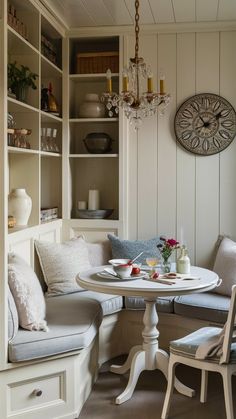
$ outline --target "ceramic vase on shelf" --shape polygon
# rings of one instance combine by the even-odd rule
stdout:
[[[105,108],[104,104],[100,102],[98,94],[90,93],[85,95],[85,99],[83,103],[79,106],[79,117],[84,118],[100,118],[105,117]]]
[[[32,207],[32,201],[29,195],[27,194],[25,189],[21,188],[17,188],[12,190],[8,197],[8,209],[9,215],[15,217],[16,221],[16,226],[26,226],[28,222],[31,213]]]

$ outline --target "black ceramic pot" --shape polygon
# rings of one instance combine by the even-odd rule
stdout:
[[[91,133],[87,134],[87,135],[84,140],[83,139],[86,148],[89,153],[97,154],[101,154],[105,153],[110,152],[112,148],[111,146],[113,141],[109,135],[105,133],[98,133],[94,132],[96,133]]]

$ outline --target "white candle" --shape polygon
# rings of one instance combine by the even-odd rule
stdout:
[[[93,189],[94,190],[89,190],[88,207],[89,210],[98,210],[99,208],[100,203],[99,202],[99,190]]]
[[[81,210],[86,210],[87,208],[87,202],[85,201],[78,201],[78,209]]]

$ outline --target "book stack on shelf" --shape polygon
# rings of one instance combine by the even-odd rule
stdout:
[[[40,212],[40,218],[41,222],[51,221],[51,220],[59,218],[58,217],[58,208],[56,207],[52,208],[42,208]]]

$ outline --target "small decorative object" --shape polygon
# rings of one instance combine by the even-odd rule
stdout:
[[[162,72],[160,72],[160,88],[159,92],[153,92],[153,74],[149,65],[148,67],[143,58],[139,57],[139,17],[139,0],[135,0],[135,57],[130,59],[128,68],[124,68],[123,73],[123,91],[119,94],[112,91],[111,71],[109,67],[107,73],[107,91],[102,96],[103,101],[105,102],[110,116],[112,107],[115,109],[115,113],[120,105],[123,109],[126,117],[129,119],[130,123],[134,125],[135,129],[138,129],[142,123],[143,118],[154,115],[159,109],[161,114],[162,114],[170,101],[170,95],[166,93],[164,82],[165,78]],[[146,81],[146,88],[145,90],[144,83]]]
[[[91,93],[89,93],[85,95],[85,100],[79,107],[79,117],[84,118],[100,118],[105,117],[105,106],[104,104],[100,102],[99,97],[97,94]]]
[[[106,153],[110,152],[111,150],[112,140],[110,136],[108,134],[104,133],[99,133],[93,132],[95,133],[91,133],[87,134],[87,135],[83,141],[88,152],[93,154]]]
[[[86,210],[87,208],[87,202],[85,201],[78,201],[78,210]]]
[[[181,105],[176,114],[174,123],[176,136],[177,140],[184,148],[193,153],[198,154],[203,156],[215,154],[225,149],[233,140],[236,134],[236,112],[230,103],[222,97],[211,93],[205,93],[201,94],[195,95],[188,99]]]
[[[173,239],[167,239],[163,237],[160,237],[161,243],[158,244],[157,247],[162,257],[162,269],[163,273],[167,273],[170,272],[171,264],[171,263],[169,260],[170,256],[171,256],[173,251],[179,248],[179,242],[172,238]]]
[[[190,258],[189,258],[186,246],[182,245],[184,246],[181,246],[181,253],[177,261],[177,272],[181,274],[190,274]]]
[[[16,10],[14,6],[10,4],[8,6],[8,24],[17,32],[23,37],[28,40],[28,29],[26,25],[17,18]]]
[[[58,65],[57,60],[57,49],[55,45],[54,44],[53,40],[49,39],[49,37],[42,34],[41,37],[41,53],[54,64]]]
[[[50,220],[57,219],[58,217],[58,208],[56,207],[52,208],[41,208],[40,215],[40,219],[42,223],[48,221],[52,221]]]
[[[27,195],[26,190],[22,188],[17,188],[12,190],[8,197],[8,208],[9,212],[16,220],[16,226],[26,226],[28,222],[31,212],[32,206],[32,202],[31,198]]]
[[[100,201],[99,190],[95,189],[91,189],[93,190],[89,190],[88,205],[88,209],[91,210],[98,210],[100,205]]]
[[[30,87],[35,90],[37,87],[35,83],[36,79],[38,76],[37,74],[30,71],[29,67],[22,65],[17,65],[16,61],[12,63],[8,63],[8,89],[10,89],[16,96],[17,100],[19,100],[25,102],[27,101],[27,92],[29,87]]]
[[[52,93],[52,85],[53,84],[49,83],[48,94],[48,112],[52,113],[57,116],[59,116],[59,109],[56,98],[55,97]]]
[[[16,221],[15,217],[14,217],[10,215],[8,217],[8,228],[14,228],[16,225]]]
[[[47,112],[49,111],[48,96],[48,88],[42,87],[41,92],[41,110]]]

